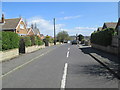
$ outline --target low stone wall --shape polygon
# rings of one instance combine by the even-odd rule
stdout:
[[[1,50],[0,54],[1,58],[0,57],[0,62],[1,62],[8,59],[13,58],[19,55],[19,50],[17,49],[13,49],[11,50],[7,50],[2,52]]]
[[[19,49],[18,48],[16,49],[8,50],[4,51],[0,51],[0,62],[13,58],[18,56],[19,54]],[[33,46],[27,47],[25,48],[25,52],[28,53],[33,52],[40,49],[45,48],[45,45],[40,45],[42,46],[35,45],[37,46]],[[50,46],[53,46],[54,44],[55,43],[50,43]],[[58,42],[57,44],[59,44]]]
[[[17,49],[19,48],[15,49],[3,51],[0,52],[0,62],[13,58],[18,56],[19,54],[19,49]],[[26,53],[29,53],[40,49],[45,48],[45,45],[41,45],[43,46],[34,46],[26,47],[25,49]]]
[[[49,46],[53,46],[55,44],[53,43],[49,43]]]
[[[116,35],[117,36],[113,36],[112,39],[112,46],[117,47],[118,47],[118,36]]]
[[[45,45],[40,46],[36,45],[37,46],[33,46],[27,47],[25,48],[25,52],[28,53],[33,52],[40,49],[45,48]]]
[[[95,44],[91,44],[92,47],[98,49],[112,54],[116,54],[117,56],[118,52],[118,48],[110,46],[107,46],[107,47]]]
[[[55,44],[58,45],[62,43],[58,42]]]

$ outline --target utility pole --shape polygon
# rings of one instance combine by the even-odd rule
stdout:
[[[53,21],[54,21],[54,45],[56,45],[56,36],[55,25],[55,17]]]

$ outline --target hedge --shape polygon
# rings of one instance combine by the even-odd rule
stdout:
[[[26,47],[31,46],[31,41],[29,36],[24,36],[26,37],[21,37],[21,39],[24,39],[25,43],[25,45]]]
[[[21,36],[23,37],[19,36],[17,36],[19,35],[13,32],[7,32],[3,31],[1,32],[0,33],[0,46],[2,46],[2,48],[0,48],[0,52],[2,49],[3,51],[6,50],[17,48],[19,48],[19,43],[20,39],[24,39],[25,43],[25,45],[26,47],[36,45],[43,45],[44,44],[42,40],[37,36],[23,36],[25,37]]]
[[[37,41],[37,45],[43,45],[44,43],[38,36],[36,37]]]
[[[30,36],[31,42],[32,47],[34,45],[36,45],[35,39],[36,41],[35,36]]]
[[[112,39],[113,34],[114,36],[115,30],[112,28],[106,28],[108,29],[104,29],[100,31],[97,31],[91,34],[91,43],[98,44],[104,46],[106,46],[111,45]]]
[[[36,45],[43,45],[44,44],[42,40],[37,36],[27,36],[23,37],[20,37],[24,39],[25,43],[25,45],[26,47]]]
[[[4,32],[3,30],[2,35],[2,40],[1,38],[2,42],[2,50],[7,50],[17,48],[19,47],[19,38],[18,34],[17,34],[13,32]]]

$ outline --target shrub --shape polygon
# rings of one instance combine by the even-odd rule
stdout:
[[[5,50],[17,48],[19,47],[19,38],[18,34],[17,34],[13,32],[2,32],[2,50]]]
[[[31,42],[32,47],[33,45],[37,45],[36,44],[35,38],[36,40],[35,36],[30,36]]]
[[[85,40],[83,38],[81,41],[81,44],[84,44]]]
[[[44,42],[46,42],[53,43],[54,41],[54,39],[47,35],[44,40]]]
[[[36,38],[37,38],[36,42],[37,40],[37,45],[43,45],[44,44],[42,40],[37,36]]]
[[[108,28],[106,29],[105,29],[101,31],[93,32],[91,35],[91,43],[98,44],[104,46],[106,46],[111,45],[112,39],[113,34],[114,35],[115,30],[112,28]]]
[[[26,37],[21,37],[21,39],[24,39],[25,43],[25,45],[26,47],[31,46],[31,41],[29,36],[24,36]]]

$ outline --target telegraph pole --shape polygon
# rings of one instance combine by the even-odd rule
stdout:
[[[54,21],[54,45],[56,45],[56,36],[55,25],[55,17],[53,21]]]

